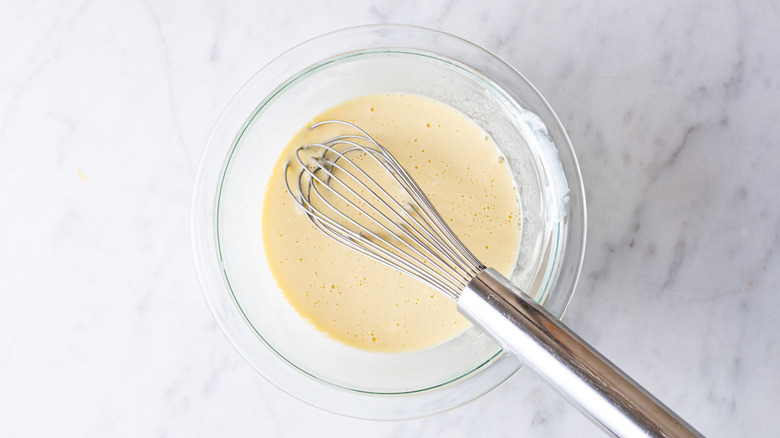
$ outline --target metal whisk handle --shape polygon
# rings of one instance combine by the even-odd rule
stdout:
[[[620,437],[699,437],[703,436],[584,341],[546,310],[495,270],[488,268],[475,276],[460,295],[457,304],[459,311],[476,325],[480,327],[506,350],[516,355],[518,359],[541,376],[576,407],[609,434]]]

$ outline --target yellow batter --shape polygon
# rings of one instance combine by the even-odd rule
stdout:
[[[325,127],[309,131],[308,124],[292,139],[280,157],[270,181],[264,202],[262,226],[265,251],[273,274],[286,297],[300,315],[331,337],[358,348],[386,352],[410,351],[430,347],[452,339],[471,324],[457,312],[455,304],[443,295],[420,283],[336,243],[315,228],[289,197],[283,183],[285,163],[293,159],[296,148],[335,136],[334,130],[347,128]],[[442,103],[415,95],[397,94],[367,95],[338,105],[324,112],[313,121],[337,119],[351,122],[365,130],[396,157],[418,183],[453,230],[482,262],[508,275],[514,265],[520,238],[518,197],[511,173],[493,142],[474,122],[458,111]]]

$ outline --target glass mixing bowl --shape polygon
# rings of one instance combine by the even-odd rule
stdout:
[[[511,280],[560,318],[571,298],[580,272],[585,242],[585,200],[579,168],[568,137],[549,105],[524,77],[494,55],[466,41],[444,33],[407,26],[367,26],[341,30],[311,40],[287,51],[256,74],[235,96],[217,122],[204,151],[196,180],[192,211],[192,240],[197,271],[203,292],[217,322],[235,348],[261,374],[287,393],[318,407],[349,416],[376,419],[404,419],[440,412],[474,400],[502,383],[520,369],[521,364],[473,326],[454,339],[436,347],[408,353],[376,353],[351,348],[327,337],[301,318],[286,301],[270,272],[263,248],[261,228],[263,195],[274,164],[292,135],[323,110],[360,95],[388,92],[416,94],[439,100],[463,112],[484,129],[503,152],[517,182],[522,218],[522,241]]]

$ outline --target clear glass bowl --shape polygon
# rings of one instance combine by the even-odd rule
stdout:
[[[500,147],[517,181],[522,212],[522,242],[511,280],[560,318],[571,299],[581,268],[585,239],[585,200],[579,168],[566,132],[545,100],[523,76],[491,53],[455,36],[409,26],[367,26],[340,30],[303,43],[277,58],[255,75],[234,97],[216,124],[205,148],[196,180],[192,211],[192,240],[196,266],[203,293],[221,329],[241,355],[268,380],[295,397],[326,410],[350,416],[375,419],[398,419],[424,416],[462,405],[492,390],[520,369],[520,363],[473,327],[456,338],[437,347],[410,353],[382,354],[358,350],[329,339],[301,319],[287,302],[273,279],[262,246],[261,213],[266,184],[282,148],[299,128],[325,109],[357,96],[385,92],[402,92],[430,97],[455,107],[478,123]]]

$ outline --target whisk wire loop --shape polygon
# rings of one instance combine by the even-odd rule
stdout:
[[[438,213],[428,198],[399,162],[386,149],[359,127],[347,122],[334,120],[313,124],[311,130],[326,124],[340,124],[348,126],[358,133],[337,136],[322,142],[299,147],[294,154],[300,170],[297,175],[296,194],[291,190],[288,178],[290,163],[285,166],[285,188],[314,226],[336,241],[372,259],[411,276],[455,300],[471,279],[485,267],[478,260],[455,235]],[[369,159],[367,163],[357,162],[365,157]]]

